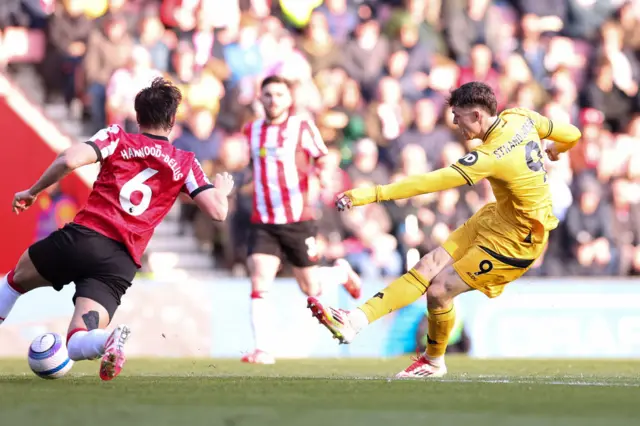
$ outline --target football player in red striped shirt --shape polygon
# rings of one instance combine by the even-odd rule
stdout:
[[[291,84],[281,76],[269,76],[262,83],[260,100],[265,110],[265,117],[248,124],[244,130],[252,162],[254,191],[252,221],[249,239],[249,254],[248,265],[252,283],[251,304],[251,316],[256,347],[254,351],[246,355],[242,360],[250,363],[271,364],[275,362],[273,354],[273,326],[270,321],[272,317],[268,295],[281,263],[281,256],[285,255],[293,267],[294,273],[302,291],[307,295],[318,295],[325,284],[342,285],[354,299],[360,296],[360,279],[347,262],[340,258],[332,267],[317,267],[319,253],[316,246],[317,227],[314,216],[314,201],[309,192],[310,181],[317,173],[322,184],[327,181],[326,173],[322,172],[322,159],[327,153],[327,149],[314,122],[293,114]]]

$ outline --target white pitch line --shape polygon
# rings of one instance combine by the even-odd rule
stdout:
[[[540,380],[538,381],[530,379],[433,379],[433,381],[448,383],[480,383],[503,384],[525,384],[548,385],[580,386],[607,387],[640,387],[640,383],[610,382],[599,382],[577,381],[545,380]]]
[[[542,377],[538,380],[530,378],[518,377],[509,378],[502,376],[492,376],[484,375],[480,377],[460,378],[407,379],[398,379],[381,376],[264,376],[229,374],[218,374],[184,373],[172,375],[149,373],[151,374],[142,374],[128,377],[137,377],[163,379],[182,378],[201,378],[240,379],[244,380],[259,379],[284,380],[329,380],[334,381],[343,380],[366,381],[379,381],[396,382],[417,381],[443,383],[475,383],[498,384],[520,384],[566,386],[597,387],[629,387],[633,388],[640,387],[640,383],[616,381],[609,382],[601,381],[593,381],[577,380],[577,377],[571,376],[567,376],[566,381],[553,377]],[[75,374],[71,373],[68,377],[85,377],[94,375],[83,373]]]
[[[471,384],[475,383],[492,384],[524,384],[537,385],[595,387],[624,387],[635,388],[640,387],[640,383],[617,381],[606,382],[602,381],[590,381],[580,380],[574,376],[565,376],[566,381],[559,379],[555,376],[545,376],[538,379],[523,377],[512,377],[484,375],[466,378],[398,379],[382,376],[264,376],[229,374],[218,374],[184,373],[168,375],[167,374],[143,373],[143,374],[122,376],[130,378],[177,379],[184,378],[235,379],[244,380],[259,379],[282,380],[328,380],[332,381],[345,380],[362,381],[411,382],[421,381],[426,383],[430,382],[443,383],[466,383]],[[72,373],[65,377],[70,379],[98,376],[92,373]],[[0,374],[0,378],[23,377],[29,376],[25,373],[20,374]]]

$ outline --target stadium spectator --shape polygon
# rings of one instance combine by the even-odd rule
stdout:
[[[329,148],[330,157],[342,166],[334,180],[336,189],[364,182],[385,183],[400,176],[447,165],[481,142],[463,140],[453,129],[451,113],[444,102],[452,87],[475,78],[490,83],[500,95],[501,107],[520,106],[538,110],[558,120],[568,120],[580,126],[584,138],[566,159],[547,168],[560,227],[532,275],[601,274],[640,274],[639,224],[633,219],[638,202],[633,196],[640,181],[640,15],[637,1],[525,0],[325,0],[297,1],[255,0],[59,0],[27,1],[7,0],[0,2],[0,62],[9,62],[8,71],[19,77],[26,67],[18,62],[35,61],[43,81],[46,103],[54,103],[59,92],[68,106],[77,98],[84,100],[86,133],[107,122],[126,123],[132,128],[129,96],[153,75],[165,74],[182,87],[184,98],[173,137],[178,145],[198,140],[193,149],[213,150],[201,158],[204,166],[242,174],[244,158],[238,131],[248,122],[264,114],[255,100],[260,79],[275,72],[293,79],[297,112],[313,118]],[[423,252],[433,246],[459,221],[491,199],[490,187],[484,182],[474,187],[376,207],[362,218],[343,217],[332,210],[330,188],[316,194],[322,233],[317,242],[327,260],[350,255],[357,268],[371,268],[374,275],[406,267],[409,250]],[[198,233],[204,246],[211,247],[220,267],[243,263],[246,236],[243,232],[252,200],[240,191],[229,228]],[[192,127],[197,120],[203,128],[214,126],[213,132],[201,138]],[[358,219],[373,232],[367,236],[353,226]],[[594,233],[590,241],[576,240],[581,231]],[[597,210],[589,210],[598,198]]]
[[[46,33],[48,46],[44,60],[41,68],[46,91],[47,99],[51,99],[55,93],[61,92],[65,103],[68,108],[77,95],[76,88],[78,73],[87,48],[86,44],[93,26],[91,21],[84,14],[83,0],[64,0],[55,10],[49,19]]]
[[[87,52],[84,62],[85,75],[89,99],[92,122],[92,131],[96,132],[107,125],[106,110],[106,87],[115,71],[125,66],[131,56],[132,41],[127,32],[125,20],[116,15],[110,15],[104,20],[104,24],[93,29],[89,36],[87,47]]]
[[[135,46],[132,50],[125,66],[118,69],[113,73],[109,81],[106,89],[107,93],[107,107],[106,112],[108,122],[112,124],[120,124],[127,131],[132,132],[136,130],[135,117],[135,112],[133,108],[135,94],[156,77],[160,76],[160,72],[152,68],[151,55],[143,46]]]
[[[214,176],[214,161],[218,159],[219,152],[222,139],[220,132],[214,130],[215,126],[215,121],[213,116],[207,109],[196,109],[189,112],[187,122],[183,127],[181,134],[173,143],[177,148],[194,153],[201,165],[203,170],[207,176]],[[181,208],[180,220],[181,222],[181,234],[185,233],[184,226],[192,224],[199,209],[192,203],[182,203]],[[196,236],[200,243],[207,243],[201,233],[196,232]]]
[[[366,98],[370,99],[375,91],[377,79],[380,77],[389,52],[389,43],[385,36],[380,35],[380,24],[375,18],[370,19],[363,19],[357,26],[354,32],[354,38],[346,42],[344,46],[344,59],[343,66],[348,75],[354,79],[359,83]]]
[[[570,207],[567,213],[567,226],[569,236],[572,242],[577,261],[574,266],[577,275],[605,275],[615,269],[611,244],[613,240],[612,226],[611,219],[612,215],[611,206],[603,200],[602,188],[599,182],[590,175],[584,175],[580,177],[578,202]]]

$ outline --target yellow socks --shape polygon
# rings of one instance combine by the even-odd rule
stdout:
[[[369,323],[370,323],[396,310],[412,303],[421,297],[427,290],[429,283],[421,274],[413,269],[395,280],[383,290],[375,295],[359,308],[365,313]]]
[[[436,358],[444,356],[450,334],[455,324],[455,309],[453,305],[444,309],[435,309],[429,310],[428,319],[428,342],[426,352],[427,356],[434,358]]]
[[[369,324],[382,317],[415,301],[425,294],[430,284],[418,271],[412,269],[407,273],[396,279],[383,290],[376,294],[359,308],[365,315]],[[428,316],[428,343],[426,353],[430,358],[438,358],[444,356],[450,335],[455,325],[455,309],[453,305],[443,309],[430,309]],[[364,327],[364,317],[360,321]]]

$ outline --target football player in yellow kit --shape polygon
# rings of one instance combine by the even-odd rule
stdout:
[[[557,161],[559,155],[573,147],[581,137],[580,131],[572,125],[553,121],[533,111],[517,108],[505,110],[498,116],[496,98],[490,87],[481,82],[470,82],[453,91],[449,100],[455,123],[466,139],[482,139],[482,144],[450,166],[423,175],[411,176],[393,184],[353,189],[339,195],[336,204],[340,210],[375,202],[402,199],[465,185],[473,185],[484,178],[489,179],[496,201],[485,206],[454,232],[444,244],[426,255],[407,273],[376,294],[359,308],[351,311],[322,306],[316,298],[308,298],[308,306],[314,315],[342,343],[350,343],[364,327],[385,315],[412,303],[426,293],[428,312],[428,343],[426,351],[409,367],[395,376],[401,378],[442,377],[446,372],[444,356],[449,336],[455,322],[454,298],[465,291],[478,290],[492,298],[500,295],[506,285],[523,275],[541,254],[550,232],[559,224],[552,212],[551,196],[543,161],[543,150],[551,161]],[[544,150],[541,142],[544,138],[549,141]]]

